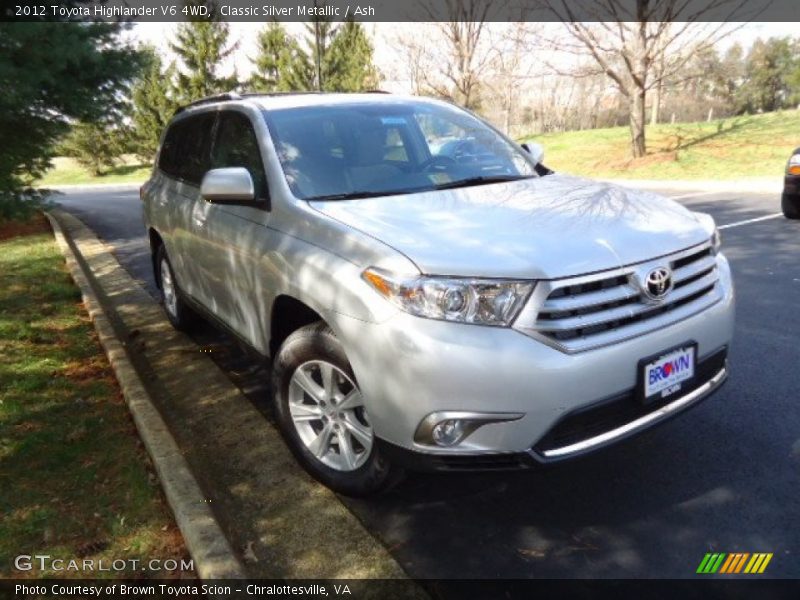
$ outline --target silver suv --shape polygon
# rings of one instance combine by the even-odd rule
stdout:
[[[724,382],[735,313],[731,275],[713,219],[660,196],[550,172],[541,163],[541,151],[520,146],[469,112],[438,100],[378,94],[227,95],[203,100],[179,111],[165,132],[154,172],[142,191],[155,272],[169,320],[183,330],[197,312],[221,326],[270,364],[276,421],[299,462],[317,479],[344,494],[366,494],[390,486],[404,467],[439,470],[502,469],[529,467],[582,455],[643,430],[699,402]]]

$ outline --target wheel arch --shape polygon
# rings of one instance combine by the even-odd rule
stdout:
[[[159,290],[161,286],[156,263],[158,250],[164,243],[163,239],[159,233],[152,227],[148,229],[148,236],[151,254],[151,264],[156,286]]]
[[[304,302],[288,294],[282,294],[276,297],[272,305],[270,320],[270,335],[269,346],[270,354],[274,357],[287,337],[303,326],[319,321],[327,322],[320,313]]]

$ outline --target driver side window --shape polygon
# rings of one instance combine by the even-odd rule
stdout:
[[[223,111],[220,115],[216,138],[211,158],[211,168],[244,167],[250,172],[253,181],[257,199],[268,199],[267,180],[256,134],[249,118],[243,113],[231,111]]]
[[[476,121],[474,125],[464,119],[452,120],[437,115],[421,113],[416,115],[417,121],[428,145],[431,160],[438,159],[441,164],[449,164],[460,167],[468,166],[484,175],[530,175],[534,173],[533,167],[522,155],[512,152],[510,147],[499,136]]]

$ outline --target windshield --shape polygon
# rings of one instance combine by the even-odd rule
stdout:
[[[383,102],[335,104],[264,111],[264,116],[274,140],[287,181],[295,196],[305,199],[339,199],[387,195],[457,187],[537,176],[531,158],[486,124],[465,111],[445,105],[406,101],[394,103]]]

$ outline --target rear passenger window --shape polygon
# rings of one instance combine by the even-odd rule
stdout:
[[[249,171],[253,180],[257,199],[264,199],[268,197],[266,177],[256,135],[250,120],[245,114],[232,111],[220,112],[219,125],[212,155],[211,168],[244,167]]]
[[[178,149],[182,132],[181,121],[169,127],[164,139],[160,150],[158,168],[166,174],[174,177],[178,177]]]
[[[170,176],[199,186],[205,173],[209,170],[211,161],[210,157],[211,141],[215,117],[215,113],[208,112],[182,119],[171,126],[165,137],[159,159],[159,168]]]

